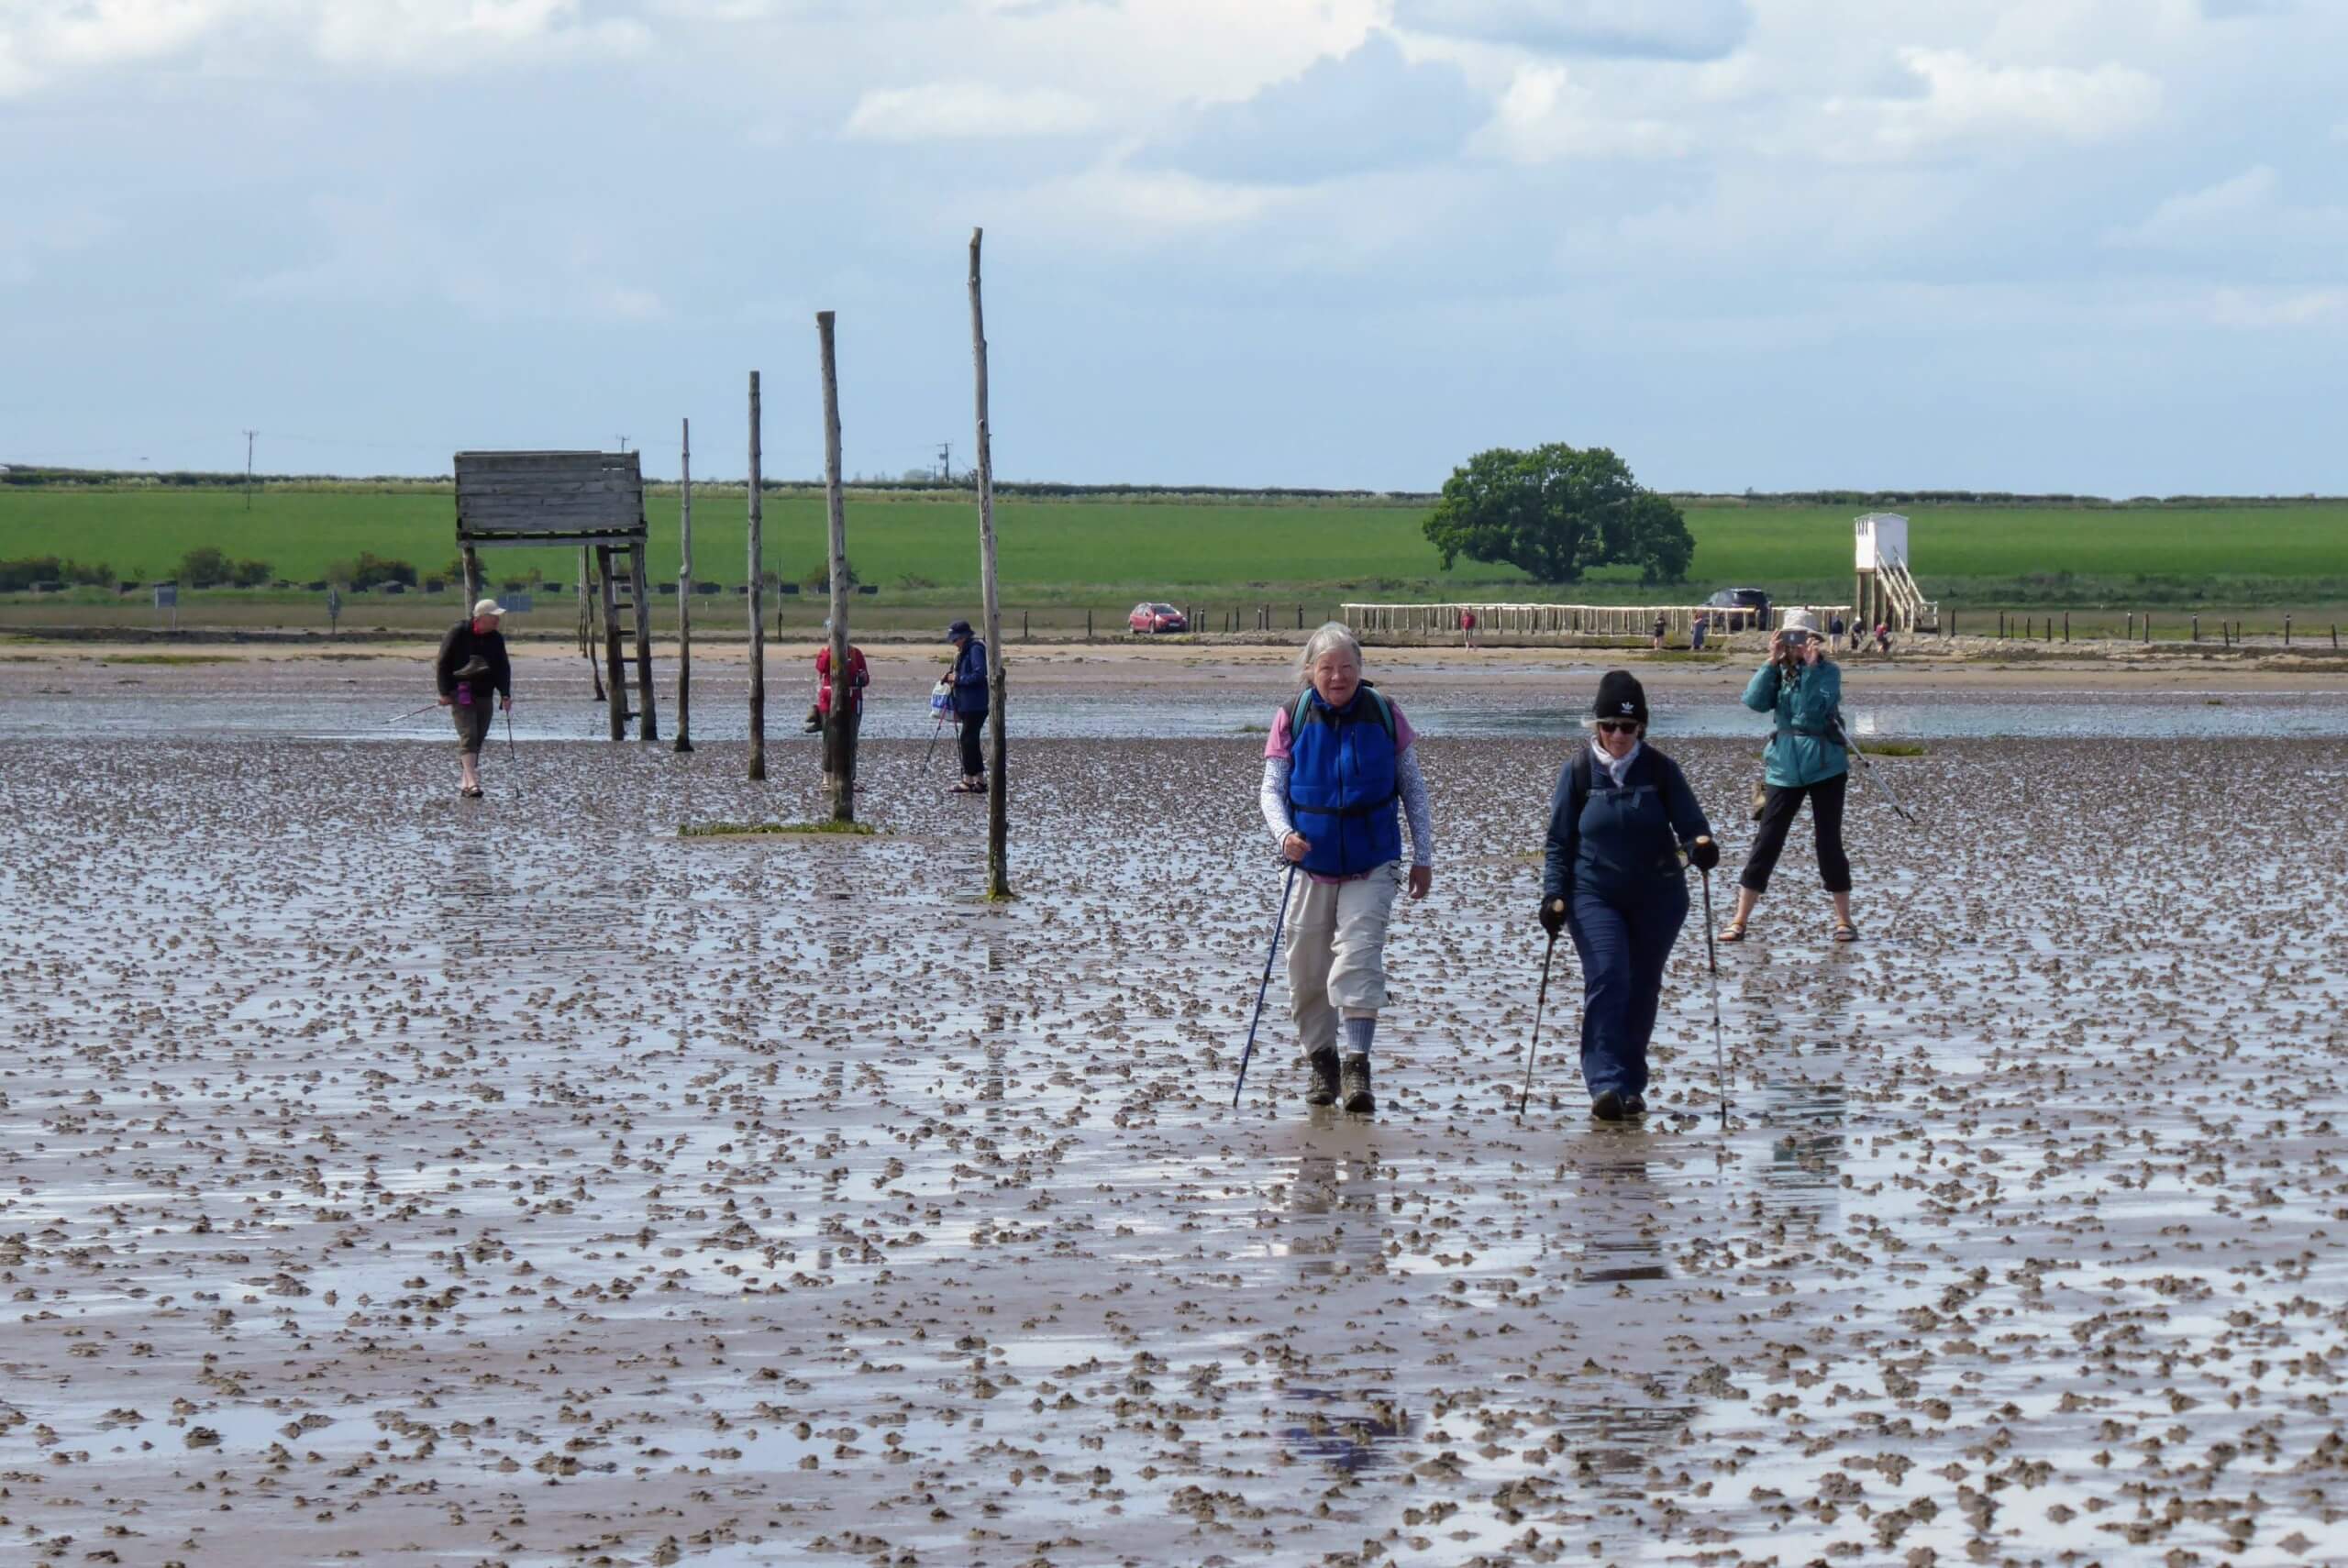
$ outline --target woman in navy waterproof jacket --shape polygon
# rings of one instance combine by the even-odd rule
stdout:
[[[1583,1076],[1597,1120],[1614,1121],[1645,1114],[1647,1059],[1665,967],[1689,908],[1679,847],[1686,845],[1687,863],[1708,872],[1721,858],[1707,821],[1678,765],[1644,742],[1649,712],[1642,686],[1628,671],[1616,669],[1603,675],[1594,706],[1592,741],[1565,764],[1553,794],[1539,922],[1553,940],[1561,927],[1569,933],[1582,968],[1585,990],[1580,1047]]]
[[[975,636],[969,622],[958,620],[948,628],[947,638],[956,650],[956,658],[948,676],[952,690],[952,710],[957,719],[962,778],[948,792],[985,795],[986,791],[985,767],[980,734],[990,710],[988,660],[985,644]]]

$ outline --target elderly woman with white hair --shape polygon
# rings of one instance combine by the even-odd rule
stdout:
[[[1412,728],[1398,706],[1364,679],[1361,646],[1345,624],[1331,621],[1311,635],[1301,660],[1301,690],[1275,714],[1266,751],[1259,801],[1264,818],[1295,872],[1285,916],[1291,1009],[1310,1069],[1306,1103],[1365,1114],[1375,1110],[1368,1055],[1387,993],[1383,953],[1392,903],[1405,879],[1412,900],[1426,897],[1432,878],[1432,821]],[[1401,819],[1409,823],[1411,858],[1406,878],[1402,865]]]

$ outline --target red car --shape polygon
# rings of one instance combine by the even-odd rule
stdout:
[[[1146,602],[1136,605],[1129,615],[1129,629],[1135,635],[1187,632],[1187,620],[1182,612],[1170,604]]]

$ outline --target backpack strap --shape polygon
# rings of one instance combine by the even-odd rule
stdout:
[[[1392,703],[1367,681],[1363,681],[1359,694],[1369,699],[1370,705],[1390,742],[1398,739],[1398,728]],[[1313,691],[1309,685],[1295,699],[1290,710],[1291,744],[1307,722],[1324,722],[1317,719],[1312,705]]]

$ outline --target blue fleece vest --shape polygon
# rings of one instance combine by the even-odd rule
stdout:
[[[1327,877],[1357,877],[1401,856],[1399,812],[1399,756],[1392,709],[1383,697],[1365,685],[1344,709],[1334,709],[1309,687],[1291,708],[1291,758],[1287,795],[1291,819],[1311,847],[1301,865],[1306,873]]]

